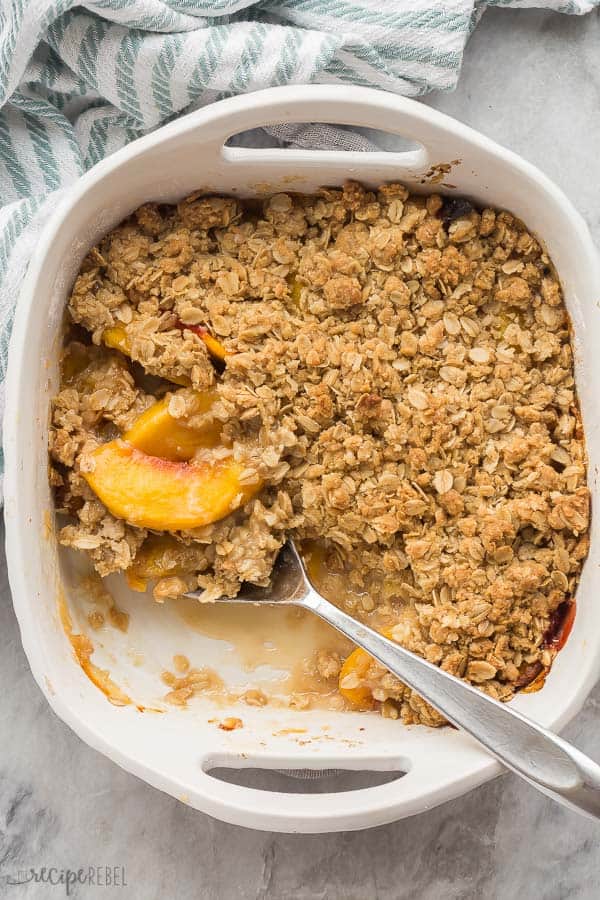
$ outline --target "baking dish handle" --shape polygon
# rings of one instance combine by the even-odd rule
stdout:
[[[454,797],[501,773],[501,767],[491,759],[474,772],[472,768],[462,777],[457,777],[456,762],[448,753],[437,749],[433,739],[425,759],[402,762],[409,771],[392,781],[370,787],[333,793],[288,793],[254,788],[223,781],[210,774],[209,769],[226,763],[235,768],[259,766],[266,767],[264,761],[230,757],[214,757],[203,762],[201,770],[194,777],[198,790],[198,808],[224,821],[260,830],[290,833],[319,833],[358,830],[381,825],[422,812]],[[368,767],[362,759],[357,767],[363,770]],[[267,767],[275,769],[280,767],[272,762]],[[288,766],[290,761],[281,761]]]
[[[179,133],[176,140],[202,141],[203,150],[232,165],[243,163],[254,157],[264,163],[268,159],[276,168],[279,162],[289,167],[292,154],[298,154],[304,163],[312,162],[317,165],[331,157],[335,151],[327,150],[252,149],[223,146],[232,135],[258,127],[287,123],[325,123],[370,128],[398,135],[418,145],[420,149],[388,152],[340,151],[351,167],[353,157],[363,164],[379,162],[390,168],[420,171],[426,181],[436,183],[473,148],[474,132],[426,105],[401,96],[369,88],[353,87],[343,91],[326,85],[310,85],[269,89],[224,100],[214,105],[210,111],[202,110],[202,123],[195,127],[193,113],[187,118],[191,126],[185,136]],[[463,138],[462,129],[468,132],[468,140]]]

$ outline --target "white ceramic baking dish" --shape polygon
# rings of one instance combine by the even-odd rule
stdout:
[[[197,189],[251,196],[288,188],[304,191],[354,178],[371,185],[399,179],[417,190],[428,190],[433,165],[455,161],[442,189],[515,212],[544,240],[560,273],[575,331],[578,380],[590,460],[590,486],[595,496],[600,455],[599,416],[600,272],[596,253],[586,226],[565,196],[536,168],[471,129],[419,103],[370,89],[326,86],[280,88],[229,99],[193,113],[132,144],[95,167],[67,195],[42,234],[19,298],[10,353],[5,426],[5,510],[10,581],[24,646],[33,674],[55,712],[84,740],[132,773],[200,810],[230,822],[267,830],[310,832],[361,829],[415,814],[456,796],[497,775],[501,768],[469,739],[453,729],[408,728],[373,714],[242,707],[216,710],[200,699],[186,710],[164,707],[158,674],[174,652],[187,652],[191,659],[215,660],[215,642],[191,632],[166,610],[112,582],[119,603],[133,613],[128,635],[106,628],[93,659],[139,702],[167,709],[160,715],[112,705],[84,674],[76,662],[57,615],[57,594],[61,589],[71,603],[76,587],[70,564],[47,527],[52,503],[47,481],[47,435],[50,398],[57,386],[57,361],[66,295],[86,250],[144,200],[173,201]],[[599,548],[596,519],[593,526],[592,547],[580,586],[575,627],[540,693],[518,696],[514,705],[544,725],[559,729],[578,711],[600,672]],[[359,153],[234,149],[223,145],[230,135],[257,126],[285,122],[336,122],[393,132],[417,144],[419,149],[398,153]],[[304,794],[261,791],[221,781],[209,774],[215,765],[236,768],[388,770],[407,773],[387,784],[342,793]],[[220,731],[209,718],[239,715],[245,727],[231,732]],[[131,647],[144,653],[144,665],[132,663]]]

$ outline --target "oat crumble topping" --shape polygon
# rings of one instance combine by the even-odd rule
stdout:
[[[348,590],[336,595],[350,613],[389,633],[401,644],[504,701],[550,666],[554,651],[544,637],[556,612],[572,600],[588,547],[589,508],[584,440],[575,388],[569,326],[558,277],[543,247],[514,215],[432,195],[416,196],[397,183],[371,191],[350,182],[342,189],[323,189],[314,196],[279,193],[262,202],[194,195],[173,207],[145,204],[87,255],[69,298],[70,338],[65,350],[61,388],[53,404],[50,450],[58,508],[72,517],[59,536],[64,545],[86,551],[100,576],[124,570],[134,580],[137,564],[157,535],[111,514],[86,481],[96,448],[130,428],[157,399],[167,398],[169,416],[193,429],[217,428],[223,450],[241,464],[241,483],[263,487],[227,517],[202,527],[175,532],[153,592],[159,602],[200,585],[208,598],[237,592],[243,580],[267,584],[275,556],[289,532],[316,556],[324,593],[343,577]],[[324,679],[340,678],[342,693],[365,691],[387,717],[433,725],[444,722],[432,708],[373,661],[345,674],[338,655],[316,647],[314,667]],[[180,660],[179,675],[170,677],[171,702],[183,704],[205,672],[187,671]],[[201,335],[204,329],[224,347],[226,359],[216,362]],[[217,396],[208,410],[198,404],[199,391]],[[260,692],[249,693],[247,703],[262,706]]]

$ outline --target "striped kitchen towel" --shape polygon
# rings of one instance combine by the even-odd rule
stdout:
[[[466,41],[486,6],[537,6],[577,15],[591,10],[600,0],[494,0],[484,3],[471,0],[163,0],[0,0],[0,399],[4,379],[12,315],[19,288],[41,226],[56,203],[56,196],[103,157],[174,117],[226,96],[276,85],[313,82],[369,85],[411,96],[455,87]],[[297,146],[334,144],[370,149],[369,141],[327,126],[304,129],[294,126],[277,130],[274,139]]]

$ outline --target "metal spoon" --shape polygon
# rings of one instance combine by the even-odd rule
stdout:
[[[514,709],[497,701],[357,621],[320,595],[312,585],[302,561],[292,542],[288,542],[281,550],[275,564],[270,586],[264,589],[247,584],[235,599],[221,598],[217,601],[294,605],[310,610],[336,628],[361,647],[428,702],[453,724],[470,734],[506,767],[561,804],[593,818],[600,818],[600,766],[567,742]],[[201,598],[202,591],[187,593],[188,597]]]

